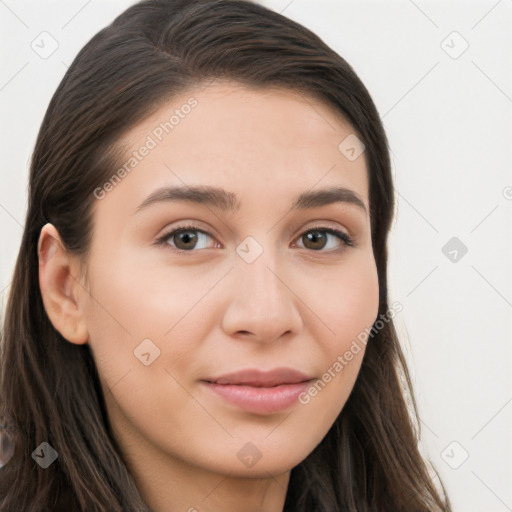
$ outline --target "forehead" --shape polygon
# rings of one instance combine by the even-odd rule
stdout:
[[[271,195],[296,197],[300,193],[315,187],[342,186],[354,190],[368,207],[366,162],[364,152],[358,159],[350,160],[340,149],[344,141],[355,136],[353,128],[337,110],[305,94],[282,88],[255,89],[233,83],[219,82],[187,91],[166,102],[154,113],[129,131],[119,142],[125,153],[121,165],[125,170],[122,181],[110,195],[121,195],[120,191],[124,189],[124,202],[137,205],[159,185],[212,185],[234,191],[241,199],[242,206],[247,199]]]

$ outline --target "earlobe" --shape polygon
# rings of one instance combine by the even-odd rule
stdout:
[[[39,275],[39,284],[45,309],[50,320],[57,331],[66,339],[72,343],[79,344],[85,344],[88,340],[88,332],[80,301],[81,295],[81,285],[77,280],[77,260],[66,251],[56,228],[48,222],[41,231],[38,243]]]

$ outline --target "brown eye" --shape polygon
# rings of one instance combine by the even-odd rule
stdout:
[[[341,246],[354,246],[353,241],[348,234],[341,231],[330,228],[315,228],[309,230],[301,235],[300,238],[303,242],[305,248],[315,251],[321,251],[329,244],[329,236],[338,238],[338,240],[341,240],[341,244],[335,244],[327,249],[328,250],[339,248]]]
[[[177,253],[196,252],[200,249],[209,248],[203,244],[208,238],[213,239],[213,235],[195,226],[181,226],[170,231],[161,237],[157,239],[157,244],[169,247]],[[317,227],[304,232],[299,238],[304,246],[304,248],[317,252],[327,252],[348,246],[353,247],[354,245],[352,238],[347,234],[342,231],[326,227]],[[202,243],[204,247],[196,247]],[[338,244],[334,241],[338,238]]]
[[[185,231],[176,232],[172,237],[174,241],[177,248],[181,250],[193,249],[197,243],[198,237],[193,230],[189,230]]]
[[[317,231],[311,231],[306,234],[302,235],[302,239],[306,248],[317,250],[317,249],[321,249],[326,245],[327,241],[327,237],[325,232]]]
[[[214,238],[211,234],[194,226],[183,226],[172,230],[161,237],[157,240],[157,244],[168,246],[172,249],[174,248],[177,252],[198,252],[194,250],[209,248],[204,246],[208,238]],[[201,245],[203,243],[203,247],[197,247],[197,245]]]

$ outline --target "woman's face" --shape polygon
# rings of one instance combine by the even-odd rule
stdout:
[[[250,90],[234,84],[218,82],[176,97],[132,130],[124,139],[126,157],[104,187],[95,191],[93,240],[88,262],[89,294],[83,291],[80,302],[91,346],[103,387],[110,421],[129,462],[152,471],[159,464],[177,464],[234,476],[264,476],[282,474],[303,460],[322,440],[341,411],[353,387],[365,350],[354,353],[351,361],[343,357],[359,333],[373,324],[378,312],[378,280],[371,242],[367,168],[350,125],[320,102],[286,90]],[[285,368],[290,372],[267,376],[256,373],[227,379],[216,385],[209,383],[235,371],[258,370],[263,373]],[[315,393],[306,391],[331,368],[331,379]],[[320,195],[320,191],[333,188],[347,189],[345,196],[332,194]],[[302,194],[315,196],[294,205]],[[181,235],[170,231],[187,226]],[[296,385],[296,381],[311,379],[309,384]],[[289,386],[270,388],[285,381]],[[340,231],[342,236],[319,228]],[[335,363],[344,360],[341,371]]]

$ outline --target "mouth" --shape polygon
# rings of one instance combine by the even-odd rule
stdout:
[[[313,379],[313,377],[303,372],[290,368],[282,367],[267,371],[256,369],[247,369],[234,372],[215,377],[204,379],[207,382],[222,385],[244,385],[254,387],[273,387],[281,385],[288,385],[302,383]]]
[[[203,384],[218,396],[222,397],[225,401],[239,409],[256,414],[270,414],[286,410],[298,401],[299,395],[316,379],[304,373],[290,368],[279,368],[267,372],[255,369],[250,369],[223,375],[219,377],[202,380]]]

